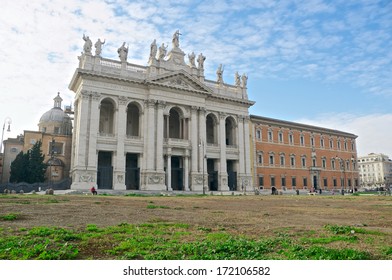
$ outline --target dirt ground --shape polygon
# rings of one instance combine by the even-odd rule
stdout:
[[[0,220],[0,228],[30,228],[36,226],[54,226],[77,229],[85,228],[87,224],[95,224],[100,227],[128,223],[135,224],[144,223],[165,222],[184,223],[201,227],[216,228],[223,227],[236,234],[243,234],[254,237],[271,235],[282,229],[298,231],[317,230],[328,224],[339,225],[349,225],[383,232],[392,235],[392,197],[382,196],[267,196],[179,196],[174,197],[152,196],[143,197],[75,195],[28,195],[0,195],[0,217],[13,212],[18,215],[18,219],[10,221]]]

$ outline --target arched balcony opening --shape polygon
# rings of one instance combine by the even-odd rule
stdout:
[[[209,114],[206,118],[206,131],[207,143],[210,144],[217,144],[217,120],[213,114]]]
[[[226,119],[225,124],[225,133],[226,145],[231,146],[232,146],[236,145],[235,140],[235,131],[236,127],[235,123],[233,119],[229,117],[229,118]]]
[[[99,129],[99,133],[102,134],[110,135],[114,134],[114,119],[115,107],[114,103],[111,99],[107,98],[107,99],[102,100],[100,104],[100,110]]]
[[[136,104],[132,103],[128,105],[127,110],[127,115],[126,134],[128,136],[140,136],[140,132],[139,130],[140,124],[139,126],[140,121],[139,116],[140,116],[140,112],[138,107]]]

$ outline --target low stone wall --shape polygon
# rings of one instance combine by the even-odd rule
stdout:
[[[4,193],[8,191],[10,193],[29,193],[34,191],[37,192],[41,191],[45,191],[48,189],[59,190],[63,190],[70,189],[71,183],[71,179],[67,179],[62,181],[54,183],[36,183],[32,184],[24,183],[9,183],[1,184],[0,187],[0,193]]]

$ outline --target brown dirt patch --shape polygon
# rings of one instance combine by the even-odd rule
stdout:
[[[0,228],[30,228],[36,226],[54,226],[77,229],[84,228],[89,224],[95,224],[100,227],[115,225],[122,223],[138,224],[143,223],[166,222],[182,223],[209,228],[223,228],[236,234],[243,234],[256,237],[272,235],[278,231],[285,230],[292,232],[303,232],[309,230],[318,230],[327,224],[357,226],[366,226],[366,229],[380,231],[392,236],[392,197],[370,196],[270,196],[249,196],[163,197],[94,196],[88,195],[57,195],[53,196],[31,195],[10,196],[4,195],[0,197],[0,216],[10,213],[17,213],[20,218],[12,221],[0,220]]]

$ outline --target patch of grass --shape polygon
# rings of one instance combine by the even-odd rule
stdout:
[[[0,216],[1,219],[5,221],[11,221],[19,219],[21,215],[17,213],[10,213],[6,214],[2,216]]]
[[[170,207],[166,206],[157,205],[149,204],[148,206],[147,204],[147,209],[159,209],[157,208],[162,209],[170,209]]]
[[[349,226],[330,225],[326,225],[324,228],[328,231],[332,232],[334,234],[354,234],[358,233],[363,234],[384,235],[383,234],[382,232],[367,230],[366,229]]]
[[[336,236],[323,237],[315,238],[305,238],[301,239],[303,243],[320,244],[328,244],[334,242],[340,241],[347,242],[356,242],[358,241],[358,237],[354,235],[348,236],[338,236],[334,235]]]

